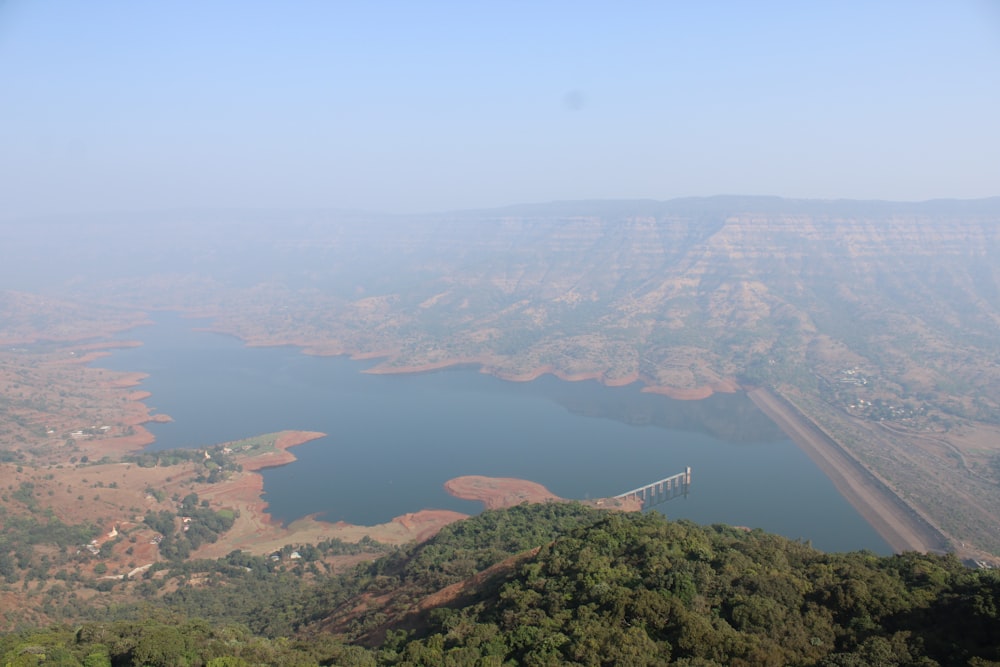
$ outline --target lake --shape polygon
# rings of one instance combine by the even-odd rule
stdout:
[[[692,467],[691,493],[655,507],[670,517],[763,528],[832,552],[865,548],[883,554],[892,551],[805,454],[742,394],[720,395],[701,401],[679,401],[641,392],[638,385],[611,389],[596,382],[567,382],[548,376],[526,383],[506,382],[467,368],[422,374],[379,375],[362,372],[373,364],[340,357],[311,357],[292,347],[250,348],[231,337],[204,331],[205,321],[185,320],[175,314],[157,314],[154,325],[129,331],[122,337],[143,342],[140,347],[117,350],[94,365],[149,374],[140,387],[152,393],[146,404],[175,421],[147,426],[157,439],[151,449],[200,447],[286,429],[323,431],[327,437],[293,448],[297,463],[262,471],[270,514],[285,522],[313,513],[326,520],[371,525],[427,507],[477,513],[482,505],[450,497],[441,486],[450,478],[466,475],[524,478],[540,483],[561,497],[582,499],[612,496]]]

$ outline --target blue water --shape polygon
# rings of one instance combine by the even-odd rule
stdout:
[[[155,325],[130,331],[125,337],[142,341],[143,346],[119,350],[97,363],[102,367],[148,373],[141,387],[153,393],[146,403],[175,421],[148,425],[156,438],[153,449],[205,446],[284,429],[323,431],[327,437],[294,448],[297,463],[263,471],[265,496],[273,516],[285,522],[317,512],[321,519],[371,525],[426,507],[476,513],[481,505],[456,499],[444,492],[442,483],[453,477],[472,474],[527,479],[541,483],[560,496],[579,499],[611,496],[693,467],[690,495],[657,506],[670,517],[763,528],[832,551],[866,549],[888,554],[888,546],[835,489],[817,467],[742,395],[717,396],[703,401],[677,401],[641,392],[639,387],[607,388],[595,382],[567,383],[548,376],[530,383],[508,383],[469,369],[410,375],[375,375],[361,372],[372,365],[338,357],[310,357],[291,347],[249,348],[234,338],[194,329],[206,323],[161,313]]]

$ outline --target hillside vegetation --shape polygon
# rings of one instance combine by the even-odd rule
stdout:
[[[571,505],[537,505],[490,512],[446,528],[435,539],[397,552],[347,574],[281,592],[280,571],[263,576],[250,567],[214,584],[184,587],[171,596],[153,599],[141,610],[142,620],[96,620],[74,627],[27,630],[0,638],[0,660],[10,665],[244,665],[267,664],[412,665],[986,665],[1000,662],[1000,579],[996,572],[967,570],[951,557],[910,554],[881,558],[867,553],[823,554],[803,544],[760,532],[668,521],[659,515],[606,513]],[[270,604],[275,615],[294,602],[301,625],[286,639],[251,627]],[[137,614],[138,607],[112,610],[121,617]],[[223,606],[208,604],[217,594],[229,601]],[[210,616],[190,621],[199,606]]]

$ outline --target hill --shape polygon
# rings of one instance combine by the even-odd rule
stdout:
[[[251,559],[236,567],[236,555],[215,565],[214,583],[197,583],[189,567],[181,588],[142,607],[109,609],[110,616],[143,619],[88,621],[72,631],[59,628],[29,630],[0,638],[0,656],[6,664],[50,664],[244,665],[257,664],[422,665],[611,665],[789,665],[988,665],[1000,660],[997,640],[1000,579],[994,571],[970,571],[952,557],[914,554],[879,558],[869,553],[823,554],[803,544],[760,532],[668,521],[659,515],[608,513],[572,505],[542,504],[488,512],[448,527],[432,540],[406,548],[348,573],[304,586],[288,573]],[[298,628],[290,639],[274,638],[289,629],[273,620],[292,615]],[[197,608],[205,620],[191,620],[188,615]]]

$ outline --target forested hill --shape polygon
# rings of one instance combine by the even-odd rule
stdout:
[[[911,554],[881,558],[868,553],[822,554],[806,545],[761,532],[666,521],[661,515],[604,513],[570,505],[537,505],[492,512],[449,527],[437,537],[310,587],[276,586],[283,573],[236,567],[224,583],[192,585],[149,603],[141,610],[117,609],[118,614],[146,620],[89,622],[77,627],[30,631],[0,638],[0,665],[242,665],[265,664],[423,665],[987,665],[1000,663],[1000,579],[996,572],[967,570],[952,557]],[[295,607],[300,625],[290,640],[276,638],[261,610],[280,616]],[[199,609],[211,616],[206,620],[187,620]]]

